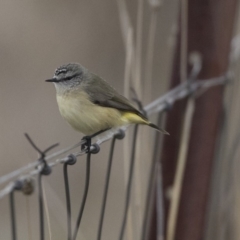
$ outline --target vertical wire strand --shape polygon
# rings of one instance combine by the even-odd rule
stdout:
[[[131,191],[132,181],[134,166],[135,160],[135,156],[136,144],[137,138],[138,126],[137,124],[134,128],[133,138],[133,142],[131,158],[129,173],[127,189],[126,197],[125,202],[124,212],[122,224],[120,233],[119,240],[122,240],[123,238],[126,224],[127,218],[128,209],[130,201]]]
[[[40,229],[40,240],[44,240],[45,239],[44,232],[44,213],[43,200],[42,183],[42,177],[41,172],[38,176],[38,190],[39,206],[39,213]]]
[[[162,170],[161,165],[162,167],[161,158],[161,157],[163,146],[164,135],[160,135],[158,139],[158,145],[154,146],[156,147],[156,151],[155,153],[157,157],[158,155],[158,159],[156,162],[156,168],[155,172],[156,180],[156,200],[157,218],[157,240],[163,240],[164,238],[164,197],[163,193],[162,176]],[[158,123],[160,125],[157,125],[163,127],[165,126],[166,118],[166,111],[162,117],[160,112],[159,114]]]
[[[70,240],[72,239],[72,235],[71,222],[71,208],[70,195],[69,184],[68,177],[68,173],[67,169],[68,163],[64,163],[63,168],[64,181],[65,189],[66,201],[67,217],[67,239]]]
[[[28,233],[28,239],[31,240],[32,238],[31,223],[30,207],[30,203],[28,195],[25,199],[26,199],[26,205],[27,219]]]
[[[89,151],[87,154],[86,166],[86,170],[85,187],[84,192],[81,205],[78,216],[74,232],[72,240],[76,240],[77,235],[80,225],[84,209],[86,200],[87,199],[88,191],[89,187],[90,175],[91,152]]]
[[[156,163],[156,199],[157,219],[157,240],[163,240],[164,238],[164,197],[163,193],[162,174],[162,164],[161,157],[163,146],[163,135],[161,135],[159,141],[158,148],[156,145],[156,155],[158,156],[158,160]],[[165,126],[166,118],[166,112],[162,117],[160,113],[159,116],[158,122],[159,126]]]
[[[15,208],[14,194],[14,190],[12,190],[9,195],[10,207],[11,223],[12,239],[13,240],[17,240],[16,227],[16,223]]]
[[[101,210],[99,225],[98,231],[97,240],[101,240],[102,231],[103,223],[104,218],[105,210],[107,199],[108,190],[110,177],[111,171],[112,162],[116,137],[114,136],[111,143],[109,158],[108,163],[106,178],[105,183],[103,198]]]
[[[49,240],[52,240],[52,233],[51,229],[50,216],[48,204],[45,190],[44,185],[43,186],[43,199],[45,204],[44,204],[46,215],[48,230],[49,236]]]
[[[156,132],[155,137],[155,141],[152,158],[152,161],[149,174],[148,184],[146,198],[145,203],[144,216],[142,225],[142,229],[141,240],[145,240],[147,237],[148,228],[149,220],[149,216],[151,209],[151,202],[153,198],[153,191],[155,186],[156,174],[156,167],[158,160],[159,154],[157,154],[161,152],[162,145],[163,135],[162,133],[161,136],[159,132]],[[157,126],[162,126],[163,118],[164,117],[163,114],[165,113],[160,113],[158,116],[158,121]]]

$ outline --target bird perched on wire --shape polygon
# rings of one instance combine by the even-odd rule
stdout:
[[[165,134],[169,134],[165,130],[161,129],[152,123],[139,111],[132,105],[128,99],[121,95],[103,79],[90,71],[78,63],[68,63],[70,64],[63,65],[56,69],[53,78],[45,80],[48,82],[53,82],[55,86],[57,95],[57,101],[60,112],[62,116],[75,130],[79,131],[88,136],[92,136],[109,129],[131,124],[140,124],[147,125]]]

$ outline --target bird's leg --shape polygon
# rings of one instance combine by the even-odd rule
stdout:
[[[91,142],[91,140],[92,136],[85,136],[82,138],[83,144],[82,143],[81,147],[82,152],[84,150],[86,150],[86,152],[90,152]]]
[[[87,153],[88,152],[90,151],[91,143],[92,138],[93,138],[102,133],[110,129],[111,128],[106,128],[108,129],[101,130],[93,134],[88,136],[84,136],[82,139],[83,143],[84,142],[81,146],[81,147],[82,152],[85,148]]]

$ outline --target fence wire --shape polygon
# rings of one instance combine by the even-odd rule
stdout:
[[[109,157],[104,190],[98,227],[97,240],[101,239],[104,222],[104,218],[111,172],[111,167],[114,154],[115,140],[120,140],[124,138],[124,133],[128,128],[122,128],[109,131],[107,135],[101,136],[88,149],[82,146],[80,151],[76,151],[61,158],[60,156],[80,147],[86,143],[84,140],[74,145],[62,150],[46,156],[47,152],[57,145],[55,144],[43,151],[40,150],[27,135],[28,140],[40,155],[39,159],[36,161],[8,174],[4,176],[0,177],[0,185],[7,184],[0,191],[0,200],[9,195],[10,206],[11,224],[12,239],[17,240],[16,217],[14,195],[14,191],[21,191],[26,194],[32,194],[34,187],[33,181],[36,181],[38,186],[39,218],[40,239],[45,240],[44,217],[44,202],[42,184],[42,175],[47,176],[51,175],[51,169],[58,164],[63,164],[63,172],[66,200],[66,207],[67,217],[66,221],[67,227],[67,234],[66,239],[71,240],[76,240],[83,215],[88,193],[89,187],[91,164],[91,154],[98,154],[101,144],[106,141],[112,139],[112,143],[110,148]],[[187,81],[182,83],[178,86],[144,107],[144,110],[148,116],[158,113],[159,117],[158,125],[161,125],[161,116],[165,111],[169,111],[175,102],[187,97],[196,98],[201,93],[212,87],[228,83],[233,76],[228,72],[223,76],[206,80],[196,80],[192,78]],[[85,186],[75,226],[72,226],[71,202],[70,189],[70,185],[68,177],[68,169],[77,162],[79,156],[86,155]],[[157,151],[158,147],[156,144],[150,170],[148,184],[148,191],[146,197],[146,201],[144,217],[142,227],[141,239],[145,240],[147,236],[147,229],[150,203],[152,199],[153,186],[156,184],[161,185],[161,167],[158,163]],[[119,240],[123,239],[126,225],[128,210],[132,189],[132,181],[134,170],[135,152],[136,141],[138,133],[137,128],[139,127],[135,126],[132,147],[130,166],[127,185],[123,219],[120,227]],[[159,234],[162,234],[163,229],[162,225],[163,217],[158,215],[159,224],[158,229]],[[162,192],[157,193],[158,202],[161,204]],[[158,205],[158,211],[160,215],[163,215],[163,207]],[[158,133],[156,133],[156,143],[161,146]],[[191,76],[197,76],[197,73],[192,73]],[[194,66],[193,71],[200,68]]]
[[[145,107],[144,109],[149,117],[155,113],[159,113],[163,112],[174,104],[175,102],[193,94],[201,93],[211,87],[224,84],[232,80],[232,76],[231,72],[226,74],[226,75],[206,80],[198,80],[189,82],[185,82],[179,85],[164,95],[160,97]],[[31,177],[33,177],[38,174],[44,169],[44,165],[38,160],[32,163],[25,166],[4,176],[0,177],[0,185],[9,181],[13,179],[17,179],[18,181],[23,182]],[[86,149],[73,153],[72,154],[62,158],[58,158],[52,161],[51,160],[65,153],[77,148],[85,142],[83,141],[67,148],[54,153],[44,158],[50,167],[53,167],[58,164],[68,162],[73,156],[78,157],[86,154]],[[126,131],[126,127],[122,127],[124,128],[115,129],[109,132],[108,135],[102,137],[98,139],[96,143],[91,145],[91,151],[93,151],[97,148],[104,142],[109,140],[113,138],[114,134],[118,133],[120,129]],[[6,195],[14,188],[15,184],[14,182],[10,182],[5,188],[0,191],[0,199]]]

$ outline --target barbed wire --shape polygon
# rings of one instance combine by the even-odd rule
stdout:
[[[232,80],[232,72],[228,72],[224,75],[219,77],[213,78],[206,80],[191,80],[180,84],[162,96],[158,98],[143,108],[149,117],[155,113],[159,113],[172,106],[175,102],[193,94],[195,94],[199,91],[207,90],[211,87],[228,83]],[[14,189],[16,181],[21,182],[35,176],[41,172],[44,167],[44,163],[40,162],[38,160],[14,171],[4,176],[0,177],[0,185],[11,180],[15,179],[15,182],[9,182],[0,192],[0,200]],[[50,155],[45,157],[45,159],[50,169],[60,163],[64,163],[70,160],[69,157],[70,155],[62,158],[58,158],[53,161],[49,161],[76,148],[82,145],[85,141],[83,141],[56,152]],[[114,129],[110,131],[105,136],[99,137],[95,144],[90,147],[93,152],[95,147],[100,145],[104,142],[109,140],[121,129],[126,132],[127,127],[121,127],[123,128]],[[70,154],[77,158],[86,153],[86,149],[80,151]],[[32,170],[29,172],[27,171]]]

